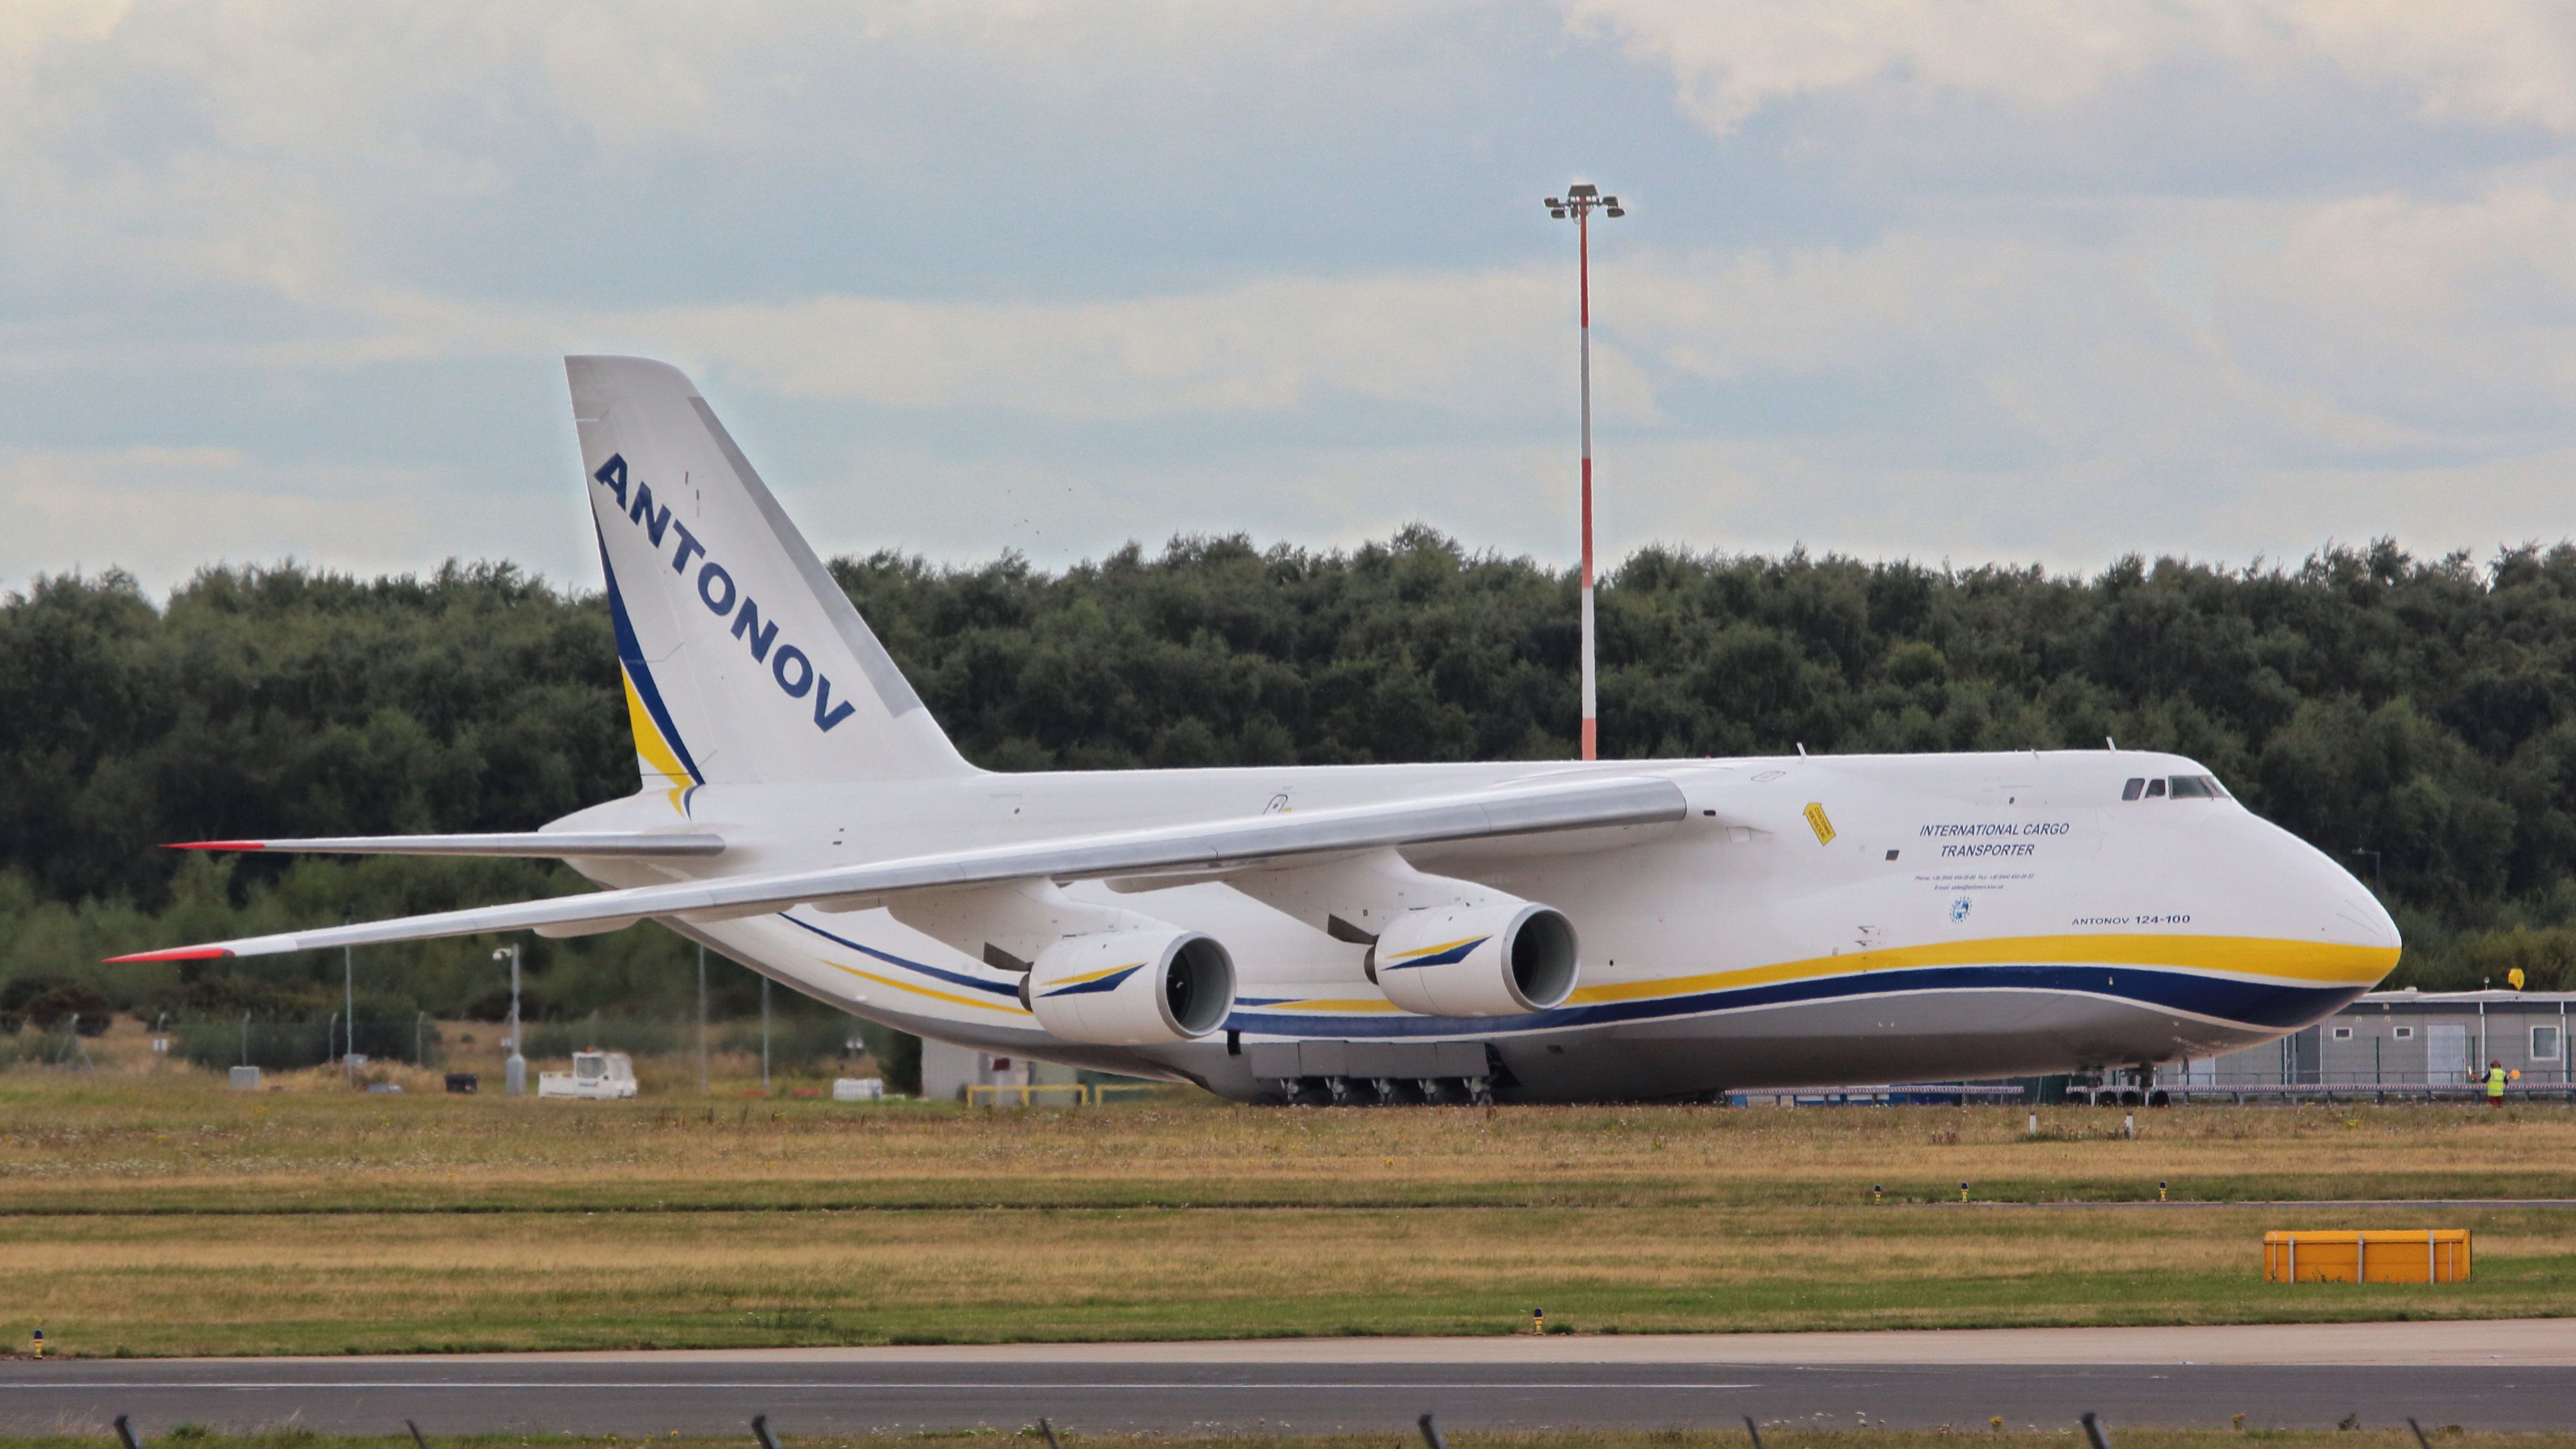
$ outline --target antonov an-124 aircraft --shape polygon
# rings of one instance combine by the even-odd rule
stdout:
[[[688,378],[654,360],[574,356],[566,366],[642,782],[639,791],[522,834],[204,842],[206,849],[558,857],[605,888],[592,893],[149,952],[119,960],[224,958],[522,929],[568,937],[657,921],[793,989],[902,1030],[990,1051],[1198,1085],[1239,1101],[1678,1099],[1733,1090],[2139,1070],[2266,1041],[2328,1015],[2388,974],[2401,943],[2376,898],[2330,858],[2244,809],[2202,765],[2172,754],[2102,751],[991,774],[965,762]]]

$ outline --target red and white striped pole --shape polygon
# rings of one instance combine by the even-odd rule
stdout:
[[[1564,198],[1549,197],[1546,202],[1552,216],[1561,219],[1571,214],[1578,224],[1581,384],[1581,438],[1580,517],[1581,537],[1580,632],[1581,760],[1597,759],[1597,699],[1596,680],[1594,516],[1590,406],[1588,258],[1588,217],[1597,205],[1609,218],[1625,215],[1616,197],[1600,197],[1596,186],[1577,183]]]
[[[1581,380],[1581,577],[1580,582],[1581,760],[1590,761],[1597,758],[1597,709],[1595,635],[1595,587],[1592,455],[1590,425],[1589,313],[1588,294],[1588,207],[1577,207],[1579,268]]]

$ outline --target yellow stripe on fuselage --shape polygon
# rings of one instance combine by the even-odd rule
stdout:
[[[925,997],[955,1004],[992,1010],[1014,1015],[1029,1015],[1029,1011],[1015,1004],[975,998],[916,985],[863,970],[824,958],[819,958],[826,965],[865,980]]]
[[[2383,978],[2398,960],[2398,949],[2245,937],[2124,934],[2039,936],[1940,943],[1865,951],[1692,976],[1581,987],[1570,996],[1569,1005],[1690,994],[1799,979],[1934,967],[2010,964],[2134,966],[2214,972],[2332,985],[2370,986]]]
[[[2397,949],[2248,937],[2108,934],[1997,938],[1855,952],[1726,971],[1581,987],[1569,995],[1567,1006],[1681,996],[1795,980],[1945,966],[2030,965],[2136,966],[2262,977],[2332,986],[2370,986],[2384,978],[2400,956]],[[1390,1002],[1365,999],[1325,999],[1287,1003],[1261,1009],[1379,1013],[1397,1010]]]

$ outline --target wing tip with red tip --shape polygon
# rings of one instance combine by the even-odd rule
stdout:
[[[177,850],[222,851],[259,851],[267,848],[264,842],[251,840],[217,840],[210,841],[165,843],[162,848]]]
[[[232,957],[235,953],[223,947],[207,946],[167,949],[105,958],[105,964],[222,959]]]

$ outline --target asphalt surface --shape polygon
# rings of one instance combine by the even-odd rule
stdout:
[[[1343,1340],[1240,1344],[1026,1346],[706,1353],[234,1360],[98,1360],[0,1364],[0,1434],[98,1428],[124,1412],[147,1437],[189,1420],[228,1428],[290,1423],[322,1431],[396,1433],[411,1418],[429,1435],[478,1431],[570,1431],[625,1434],[741,1432],[756,1413],[787,1434],[1024,1426],[1045,1415],[1061,1427],[1098,1432],[1208,1429],[1407,1430],[1424,1411],[1455,1427],[1735,1425],[1741,1418],[1818,1427],[1984,1425],[1996,1414],[2013,1426],[2064,1427],[2090,1409],[2110,1423],[2227,1423],[2240,1412],[2249,1426],[2334,1425],[2355,1414],[2363,1424],[2546,1429],[2576,1421],[2576,1333],[2557,1321],[2526,1324],[2387,1324],[2268,1328],[1727,1336],[1648,1339]],[[2153,1361],[2148,1355],[2178,1349],[2237,1361]],[[2133,1360],[2083,1362],[2088,1347]]]

